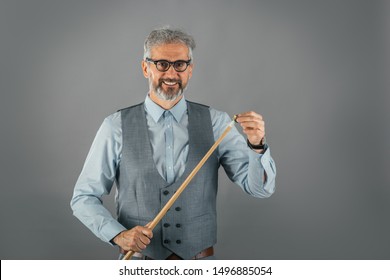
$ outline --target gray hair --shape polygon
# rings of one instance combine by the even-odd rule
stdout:
[[[188,48],[189,52],[189,59],[193,60],[192,52],[196,45],[193,37],[182,30],[178,29],[172,29],[168,27],[164,27],[162,28],[153,30],[148,36],[145,41],[144,46],[144,59],[150,56],[151,49],[156,46],[164,44],[177,43],[181,43],[185,44]]]

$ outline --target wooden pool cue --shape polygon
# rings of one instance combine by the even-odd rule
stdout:
[[[152,222],[147,225],[147,228],[153,230],[155,227],[165,215],[187,186],[203,165],[232,128],[238,115],[234,115],[233,119],[226,128],[222,134],[215,142],[205,155],[184,181],[174,194],[160,211],[157,215]],[[128,260],[134,255],[135,251],[128,251],[122,260]]]

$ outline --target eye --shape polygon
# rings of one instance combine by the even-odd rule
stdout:
[[[175,64],[177,67],[183,67],[185,64],[185,62],[183,61],[176,61]]]
[[[186,61],[178,60],[180,61],[175,61],[174,66],[176,69],[185,69],[187,65]]]
[[[158,61],[156,66],[161,69],[164,70],[164,69],[168,69],[169,67],[169,63],[168,61],[160,60],[162,61]]]

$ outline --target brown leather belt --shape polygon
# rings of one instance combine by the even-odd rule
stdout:
[[[197,254],[192,258],[193,260],[202,259],[214,255],[214,252],[213,247],[209,247],[209,248],[203,250]],[[133,256],[139,258],[147,260],[153,260],[153,259],[140,253],[136,252],[135,252]],[[182,258],[177,255],[173,253],[167,257],[166,260],[182,260]],[[128,252],[120,248],[120,253],[124,255]]]

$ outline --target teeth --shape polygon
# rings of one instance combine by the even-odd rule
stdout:
[[[164,81],[165,84],[172,86],[176,84],[176,82],[170,82]]]

